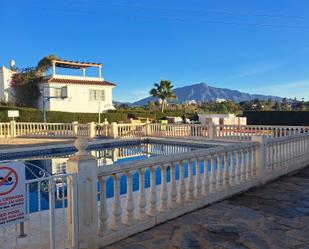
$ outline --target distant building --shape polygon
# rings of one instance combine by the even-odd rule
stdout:
[[[213,123],[216,125],[245,125],[247,124],[246,117],[236,117],[236,115],[234,114],[198,114],[199,118],[199,122],[202,124],[206,124]]]
[[[104,80],[101,75],[101,69],[102,65],[99,63],[94,63],[60,60],[52,60],[52,75],[46,76],[40,84],[41,96],[39,100],[39,108],[42,109],[44,104],[46,110],[55,111],[73,112],[96,113],[106,111],[111,109],[115,109],[112,102],[112,90],[116,85]],[[82,71],[82,76],[61,75],[56,73],[56,68],[78,69]],[[92,77],[86,76],[86,69],[90,67],[94,67],[98,69],[98,77]]]
[[[15,72],[13,69],[15,63],[12,59],[10,63],[11,68],[6,68],[5,66],[1,66],[0,69],[0,101],[6,103],[15,101],[13,88],[11,87],[11,83],[12,77]]]
[[[189,100],[185,102],[190,105],[193,104],[193,105],[197,104],[197,101],[195,100]]]
[[[222,103],[228,101],[226,99],[222,98],[216,98],[215,102],[218,103]]]

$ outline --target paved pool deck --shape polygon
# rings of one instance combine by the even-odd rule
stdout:
[[[46,145],[68,143],[73,143],[73,138],[27,138],[19,137],[17,138],[0,138],[0,149],[22,148],[29,147],[34,147]]]
[[[276,181],[239,195],[229,199],[209,206],[160,225],[156,227],[123,240],[104,248],[111,249],[159,249],[201,249],[199,248],[219,249],[309,249],[309,166],[295,175],[283,177]]]

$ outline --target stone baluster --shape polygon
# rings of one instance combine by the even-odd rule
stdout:
[[[162,164],[160,165],[161,171],[161,182],[160,199],[160,205],[159,209],[161,212],[165,212],[168,206],[167,203],[168,196],[167,193],[166,174],[166,170],[168,166],[168,164]]]
[[[99,214],[99,236],[103,237],[108,231],[107,220],[108,222],[108,215],[106,201],[106,178],[103,176],[99,178],[100,190],[100,195]]]
[[[191,202],[194,200],[194,193],[193,176],[193,160],[188,160],[188,176],[186,189],[187,195],[187,200]]]
[[[246,175],[246,152],[243,148],[240,152],[241,161],[240,168],[240,181],[243,182],[245,181]]]
[[[169,208],[173,209],[176,208],[177,204],[177,197],[176,182],[175,180],[176,176],[175,172],[176,164],[173,162],[170,166],[170,186],[169,197],[168,204]]]
[[[235,151],[236,158],[235,171],[235,180],[236,184],[239,184],[240,182],[240,153],[239,151]]]
[[[157,202],[156,189],[156,185],[155,180],[156,182],[155,172],[156,168],[155,166],[151,166],[150,169],[150,182],[149,199],[149,205],[147,213],[150,216],[155,216],[157,212]]]
[[[230,182],[229,182],[231,186],[234,186],[236,184],[235,181],[235,162],[234,164],[235,156],[235,152],[232,150],[230,154],[230,158],[229,171],[229,176]]]
[[[208,164],[208,160],[206,157],[204,160],[204,168],[203,183],[203,193],[206,197],[209,193],[209,177]]]
[[[121,226],[121,217],[122,211],[120,199],[120,182],[119,175],[117,174],[113,174],[114,188],[114,198],[112,208],[111,230],[119,230]]]
[[[210,182],[210,192],[213,193],[216,191],[216,184],[215,169],[215,160],[214,156],[211,156],[211,160],[210,158],[211,163],[211,167]]]
[[[144,178],[144,173],[145,175],[144,169],[140,169],[138,170],[139,176],[139,190],[137,204],[137,210],[136,219],[142,221],[144,220],[146,216],[145,209],[146,204],[145,195]]]
[[[178,202],[180,206],[183,206],[185,202],[185,196],[186,190],[185,186],[184,173],[184,165],[183,161],[180,161],[179,164],[179,173],[178,190]]]
[[[201,161],[200,159],[196,159],[196,169],[195,184],[194,189],[195,187],[195,196],[197,199],[201,198],[202,192],[201,178],[200,169],[200,165]]]
[[[256,178],[257,174],[257,162],[258,154],[257,156],[258,151],[257,147],[255,147],[253,148],[252,163],[252,177],[255,178]]]
[[[126,225],[130,225],[134,224],[135,220],[134,219],[134,208],[133,193],[133,189],[132,174],[129,170],[128,172],[126,172],[127,181],[127,185],[126,204],[126,215],[124,221],[124,222]]]
[[[229,168],[228,155],[227,151],[224,155],[224,166],[223,179],[224,177],[223,181],[223,185],[224,189],[228,189],[229,185]]]
[[[217,157],[217,173],[216,177],[217,175],[216,184],[217,182],[216,186],[217,190],[221,190],[222,188],[222,159],[220,153]]]
[[[247,165],[246,176],[246,180],[249,180],[251,178],[252,172],[252,160],[253,148],[249,148],[247,151]]]

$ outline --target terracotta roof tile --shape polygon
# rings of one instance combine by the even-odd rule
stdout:
[[[81,79],[77,79],[61,78],[48,78],[50,79],[46,79],[39,83],[54,83],[71,84],[77,84],[94,85],[111,86],[116,86],[116,84],[106,81],[89,80],[85,79],[86,80]]]

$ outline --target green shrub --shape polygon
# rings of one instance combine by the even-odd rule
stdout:
[[[147,118],[157,120],[163,117],[168,116],[181,116],[184,114],[180,111],[167,111],[163,113],[159,112],[153,112],[146,110],[139,109],[137,110],[127,110],[123,109],[121,110],[112,110],[105,113],[101,114],[101,122],[103,122],[105,118],[110,122],[126,121],[130,118]],[[75,113],[67,112],[51,111],[47,111],[47,122],[56,123],[67,123],[77,121],[80,123],[97,122],[98,120],[98,113]],[[8,118],[7,113],[8,110],[19,110],[20,117],[15,119],[18,122],[43,122],[43,114],[40,110],[32,108],[22,107],[0,106],[0,122],[7,122],[11,120]],[[188,118],[194,116],[194,113],[190,114],[186,114]]]

